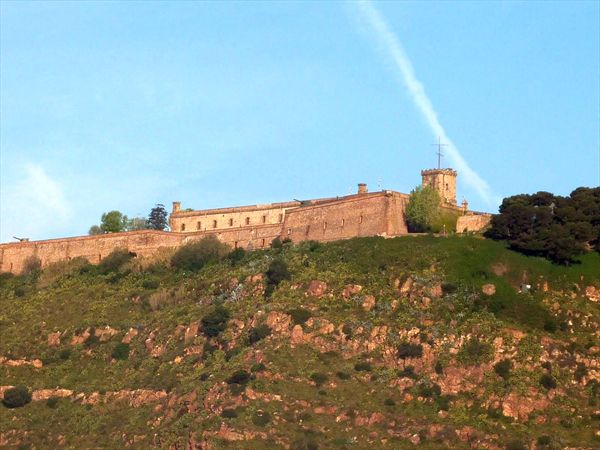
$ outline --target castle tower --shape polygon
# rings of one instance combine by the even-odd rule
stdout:
[[[422,187],[431,186],[438,192],[443,203],[455,206],[457,205],[456,194],[456,181],[457,173],[455,170],[447,168],[448,169],[430,169],[421,171],[422,181]]]

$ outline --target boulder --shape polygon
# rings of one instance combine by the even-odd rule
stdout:
[[[110,327],[111,326],[107,326],[103,328],[95,329],[94,336],[101,342],[105,342],[109,340],[115,335],[119,333],[119,331]]]
[[[56,332],[52,333],[49,333],[48,336],[47,341],[47,345],[51,347],[55,347],[60,346],[60,344],[61,332]]]
[[[411,277],[409,277],[401,284],[399,290],[401,295],[407,295],[410,291],[413,285],[413,281]]]
[[[353,284],[349,284],[344,287],[344,289],[342,292],[342,296],[344,299],[348,299],[353,296],[358,294],[362,291],[363,287],[361,285]]]
[[[365,295],[362,303],[362,307],[365,311],[369,311],[375,306],[376,302],[375,297],[371,295]]]
[[[313,296],[319,298],[323,296],[327,289],[327,284],[324,282],[317,280],[312,280],[309,284],[309,285],[305,294],[305,295],[309,296]]]
[[[133,338],[138,335],[138,330],[135,328],[130,328],[123,338],[121,343],[130,344]]]
[[[481,289],[483,294],[487,296],[491,296],[495,294],[496,292],[496,288],[494,284],[488,283],[489,284],[484,284]]]
[[[194,340],[196,336],[197,336],[200,329],[200,321],[195,321],[197,322],[192,322],[186,329],[184,337],[184,341],[186,344],[189,343]]]
[[[304,338],[304,333],[302,327],[299,325],[295,325],[292,330],[291,337],[291,343],[294,344],[299,344],[303,342]]]
[[[600,289],[590,285],[585,288],[585,296],[591,301],[596,302],[600,302]]]

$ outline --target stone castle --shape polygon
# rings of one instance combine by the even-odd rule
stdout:
[[[162,249],[175,247],[208,235],[213,235],[233,248],[255,249],[268,247],[273,239],[277,237],[297,242],[308,240],[329,241],[357,237],[378,236],[391,237],[409,234],[404,211],[410,195],[388,190],[369,193],[366,184],[360,183],[356,194],[339,197],[204,210],[182,210],[180,202],[174,202],[169,221],[171,231],[146,230],[57,239],[0,244],[0,272],[20,273],[27,259],[33,257],[40,258],[43,267],[54,262],[83,256],[93,263],[98,263],[115,248],[124,248],[141,256],[152,256]],[[457,207],[456,194],[456,182],[457,172],[451,169],[429,169],[421,172],[423,186],[433,186],[439,194],[442,201],[442,208],[459,213],[456,228],[457,232],[478,231],[488,225],[491,215],[469,211],[466,201]]]

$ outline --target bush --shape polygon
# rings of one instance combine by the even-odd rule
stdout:
[[[407,366],[403,369],[397,371],[397,376],[400,377],[404,377],[414,379],[416,379],[417,375],[414,371],[414,367],[409,365],[410,366]]]
[[[368,362],[357,362],[354,367],[355,371],[371,371],[372,369],[372,367],[370,363]]]
[[[117,248],[110,253],[98,264],[98,268],[99,272],[103,274],[107,274],[113,272],[117,272],[128,262],[134,257],[134,254],[129,252],[127,249]]]
[[[436,384],[422,383],[417,388],[417,395],[425,398],[429,398],[436,397],[441,395],[441,390],[440,386]]]
[[[292,318],[294,325],[304,325],[308,319],[312,317],[311,311],[301,308],[296,308],[286,311]]]
[[[230,318],[230,314],[228,310],[222,306],[216,306],[213,310],[201,319],[202,327],[202,332],[205,336],[210,337],[215,337],[219,335],[226,327],[227,322]]]
[[[41,259],[36,256],[32,255],[27,257],[24,261],[23,265],[22,274],[25,275],[41,270]]]
[[[291,275],[289,271],[287,263],[281,258],[276,258],[270,263],[269,267],[266,272],[267,282],[267,287],[266,292],[267,296],[271,294],[274,290],[282,281],[291,279]]]
[[[444,369],[442,364],[439,360],[435,365],[435,373],[439,375],[442,375],[444,371]]]
[[[71,349],[66,348],[66,349],[61,350],[59,354],[59,358],[63,360],[67,360],[70,358],[71,354]]]
[[[21,407],[31,402],[32,397],[30,391],[24,386],[20,385],[15,387],[8,389],[4,392],[4,397],[2,401],[5,407],[10,408],[16,408]]]
[[[342,331],[348,340],[352,338],[352,328],[349,324],[345,323],[342,328]]]
[[[124,360],[128,359],[130,350],[130,344],[120,342],[113,349],[111,354],[112,358],[116,359],[117,360]]]
[[[384,402],[384,405],[389,406],[395,406],[395,404],[396,404],[394,400],[390,398],[386,398]]]
[[[251,377],[250,373],[244,370],[236,370],[230,377],[226,379],[226,383],[231,385],[234,384],[243,385],[247,384]]]
[[[314,382],[318,388],[328,381],[328,377],[326,374],[322,373],[314,373],[310,375],[310,379]]]
[[[539,381],[540,385],[541,385],[548,390],[553,389],[555,389],[557,386],[556,380],[549,374],[545,374],[541,376]]]
[[[234,409],[228,408],[224,408],[221,413],[221,417],[226,418],[234,418],[238,417],[237,411]]]
[[[588,373],[588,371],[586,367],[583,363],[578,363],[576,369],[574,373],[574,377],[576,381],[581,381]]]
[[[229,261],[234,265],[238,264],[245,257],[246,253],[244,249],[240,247],[233,250],[228,254],[227,253],[226,259]]]
[[[510,359],[503,359],[495,364],[494,366],[494,370],[499,376],[505,380],[509,380],[508,379],[510,375],[510,371],[512,367],[512,363]]]
[[[347,380],[351,378],[351,376],[349,373],[342,371],[338,371],[337,373],[336,371],[336,375],[339,379],[343,380]]]
[[[219,241],[214,235],[209,235],[196,242],[194,242],[181,246],[173,255],[171,259],[171,266],[180,269],[195,271],[199,270],[209,263],[220,261],[229,253],[230,247]]]
[[[506,450],[527,450],[527,446],[526,446],[521,442],[517,440],[511,440],[506,446]]]
[[[249,333],[248,340],[251,345],[265,338],[271,334],[271,329],[267,324],[262,324],[252,329]]]
[[[252,419],[252,423],[257,426],[261,426],[261,427],[266,425],[270,422],[271,418],[269,413],[265,411],[258,411],[253,414]]]
[[[422,357],[423,349],[422,344],[414,344],[406,342],[402,342],[404,343],[399,344],[397,351],[397,355],[400,359],[413,358],[418,358]]]
[[[476,365],[487,361],[493,356],[493,347],[489,344],[481,341],[477,338],[471,338],[463,345],[458,354],[458,360],[467,365]]]
[[[46,406],[49,408],[54,409],[58,406],[59,398],[57,397],[49,397],[46,402]]]
[[[278,237],[277,237],[273,239],[271,243],[271,248],[276,249],[281,249],[283,246],[283,244],[280,238]]]
[[[447,395],[439,395],[436,399],[436,403],[438,410],[444,411],[448,411],[450,408],[450,403],[451,397]]]
[[[252,373],[255,373],[264,371],[266,368],[265,364],[261,362],[262,363],[256,363],[252,365],[250,370],[251,370]]]
[[[160,284],[158,280],[153,278],[149,278],[144,280],[143,279],[142,286],[144,289],[156,289],[158,288]]]
[[[546,435],[542,435],[537,438],[537,443],[540,448],[542,448],[549,447],[552,441],[551,437]]]

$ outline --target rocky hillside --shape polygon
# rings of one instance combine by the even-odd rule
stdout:
[[[154,261],[133,259],[98,268],[78,259],[17,277],[0,275],[0,397],[0,447],[11,448],[321,449],[482,448],[600,448],[600,255],[591,253],[569,268],[513,253],[498,243],[472,237],[437,238],[424,236],[391,239],[367,238],[326,244],[306,243],[244,254],[239,252],[194,272],[169,267],[169,255]]]

